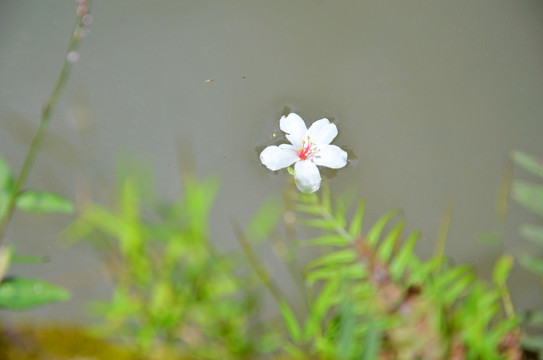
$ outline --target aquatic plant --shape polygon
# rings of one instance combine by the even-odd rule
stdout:
[[[344,167],[347,163],[347,153],[337,146],[330,144],[338,133],[337,126],[325,118],[315,121],[308,130],[301,116],[291,112],[288,116],[282,116],[280,120],[280,128],[286,135],[291,144],[282,144],[278,146],[268,146],[260,153],[260,161],[270,170],[274,171],[294,165],[293,173],[296,185],[300,191],[307,193],[315,192],[320,188],[321,178],[317,166],[323,166],[336,169]]]
[[[0,244],[4,243],[6,231],[15,209],[30,212],[55,213],[73,213],[73,207],[69,201],[58,195],[50,192],[31,190],[23,190],[48,127],[54,109],[67,82],[73,65],[79,58],[78,48],[82,39],[87,32],[86,28],[92,21],[87,0],[78,0],[76,23],[65,56],[63,66],[54,88],[42,111],[39,127],[30,147],[18,176],[15,179],[7,163],[0,157]],[[17,277],[15,276],[5,277],[11,262],[30,262],[39,263],[44,261],[43,259],[15,254],[14,247],[1,246],[0,250],[0,308],[23,310],[58,301],[66,301],[69,297],[68,291],[59,287],[37,279]]]
[[[338,198],[334,203],[326,185],[321,195],[290,193],[294,197],[295,223],[320,229],[323,233],[314,239],[298,240],[299,246],[316,246],[327,250],[324,255],[306,264],[305,279],[308,295],[308,311],[300,321],[285,297],[277,299],[289,338],[281,346],[295,359],[319,358],[325,359],[518,359],[521,353],[519,345],[520,331],[508,297],[506,280],[512,265],[512,257],[504,256],[496,263],[492,283],[478,279],[469,265],[453,266],[441,254],[423,262],[413,252],[419,233],[414,231],[403,240],[404,220],[392,222],[400,213],[394,210],[386,214],[364,233],[362,226],[365,205],[363,200],[359,201],[351,221],[347,221],[347,202]],[[268,280],[265,285],[269,287],[272,282]],[[269,280],[270,275],[260,276]]]

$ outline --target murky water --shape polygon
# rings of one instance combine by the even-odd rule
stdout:
[[[441,219],[452,200],[454,209],[446,251],[457,263],[470,262],[485,274],[500,249],[480,243],[481,233],[504,230],[504,249],[516,254],[533,249],[515,233],[519,223],[538,221],[527,212],[512,204],[504,224],[495,219],[495,202],[508,152],[514,148],[542,156],[543,124],[543,4],[539,1],[499,1],[409,2],[305,0],[295,1],[195,1],[93,0],[92,7],[94,22],[81,50],[81,57],[55,115],[46,145],[33,172],[29,186],[56,191],[74,199],[76,190],[89,186],[97,199],[106,201],[104,190],[113,188],[115,160],[119,154],[133,153],[154,164],[159,191],[166,196],[178,194],[178,153],[194,164],[200,174],[219,174],[223,183],[214,212],[213,236],[225,249],[237,246],[229,222],[233,217],[243,224],[268,195],[280,195],[288,177],[273,174],[260,165],[256,149],[269,144],[269,137],[278,127],[278,119],[287,108],[311,122],[324,116],[334,120],[341,133],[334,143],[349,148],[357,158],[329,182],[334,192],[352,186],[367,199],[367,223],[391,208],[404,208],[409,227],[424,231],[417,250],[423,256],[431,255]],[[39,120],[40,109],[56,81],[74,19],[75,4],[65,0],[11,1],[0,1],[0,153],[18,170]],[[54,237],[71,219],[64,217],[16,215],[8,239],[26,254],[51,256],[49,265],[17,267],[20,274],[39,275],[73,289],[75,301],[24,315],[62,319],[83,317],[83,302],[108,294],[92,252],[84,246],[68,247]],[[514,300],[521,308],[535,305],[542,297],[533,278],[518,270],[512,282]]]

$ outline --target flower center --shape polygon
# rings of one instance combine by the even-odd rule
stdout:
[[[301,160],[306,160],[310,158],[315,155],[318,151],[314,143],[310,142],[310,139],[308,135],[305,140],[302,141],[302,145],[298,150],[298,155]]]

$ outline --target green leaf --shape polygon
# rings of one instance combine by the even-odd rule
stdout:
[[[467,265],[461,265],[456,267],[439,274],[436,280],[436,284],[438,288],[438,291],[446,291],[449,287],[453,285],[454,282],[459,280],[463,277],[471,273],[472,269]]]
[[[462,296],[469,286],[473,283],[475,279],[475,275],[472,273],[468,273],[457,280],[443,291],[438,294],[438,296],[444,305],[451,305]]]
[[[334,218],[338,227],[343,228],[345,228],[346,222],[345,213],[346,209],[345,202],[341,199],[337,199],[335,203],[335,213]]]
[[[512,197],[518,202],[530,210],[534,212],[539,215],[543,216],[543,186],[538,184],[534,184],[522,182],[516,181],[518,182],[513,183],[512,190]]]
[[[532,173],[539,176],[543,177],[543,160],[537,158],[520,151],[516,150],[511,152],[511,157],[515,164]]]
[[[396,245],[401,239],[401,233],[406,223],[402,220],[392,228],[380,245],[378,249],[377,255],[380,260],[385,261],[389,260]]]
[[[358,204],[358,206],[349,226],[349,233],[353,239],[357,238],[361,235],[362,229],[363,218],[365,210],[365,202],[362,198]]]
[[[340,321],[339,338],[337,342],[339,346],[336,347],[336,359],[341,360],[345,360],[352,359],[352,355],[353,351],[356,347],[356,335],[355,328],[357,319],[353,309],[352,302],[348,297],[339,305],[340,309]]]
[[[292,167],[288,167],[287,170],[287,171],[290,175],[295,176],[295,172],[293,168]]]
[[[310,341],[320,327],[322,322],[330,309],[336,304],[337,294],[336,294],[339,287],[339,279],[328,282],[318,295],[315,302],[311,305],[311,312],[309,318],[306,323],[304,334],[304,341]]]
[[[324,267],[311,271],[306,277],[306,281],[309,286],[313,285],[316,281],[323,280],[343,279],[354,280],[358,280],[363,279],[367,277],[367,273],[366,269],[362,263],[355,263],[353,264],[340,266]]]
[[[379,332],[375,320],[370,320],[369,328],[364,341],[364,348],[363,346],[364,351],[362,357],[363,360],[372,360],[377,359],[381,346],[381,337]]]
[[[379,240],[381,233],[390,220],[401,212],[397,210],[394,210],[389,212],[384,215],[377,221],[369,232],[367,236],[367,241],[370,246],[375,246]]]
[[[395,280],[398,281],[404,274],[405,269],[408,263],[410,258],[414,257],[414,247],[419,238],[420,232],[414,230],[408,238],[396,257],[394,259],[390,267],[390,272]]]
[[[287,329],[293,341],[297,343],[301,340],[301,330],[299,324],[290,307],[285,301],[281,301],[279,305],[280,306],[280,310],[287,327]]]
[[[10,193],[13,188],[13,176],[10,169],[8,164],[4,161],[2,157],[0,157],[0,192],[4,191],[5,192]]]
[[[33,308],[55,302],[65,301],[69,299],[70,295],[68,291],[62,288],[44,281],[35,279],[16,277],[18,278],[4,279],[0,284],[0,308],[15,310],[24,310]]]
[[[493,272],[493,281],[496,285],[501,286],[505,285],[507,279],[510,273],[513,266],[514,260],[511,255],[502,255],[495,264]]]
[[[336,224],[333,222],[327,219],[301,219],[297,222],[303,226],[319,228],[320,229],[333,231],[336,227]]]
[[[351,249],[346,249],[344,250],[336,251],[318,258],[311,261],[307,264],[307,268],[314,268],[320,266],[325,266],[337,264],[344,264],[351,263],[358,258],[358,254]]]
[[[283,208],[282,201],[275,197],[269,197],[252,218],[246,229],[246,233],[248,238],[253,241],[260,242],[268,237],[276,226],[281,217]]]
[[[311,239],[301,240],[298,242],[299,246],[343,246],[347,245],[347,241],[342,236],[335,234],[327,235]]]
[[[529,224],[525,224],[520,227],[520,234],[527,239],[534,242],[538,243],[543,246],[543,227]]]
[[[31,190],[24,192],[17,196],[16,203],[16,207],[24,211],[33,212],[41,212],[50,213],[54,212],[61,213],[71,213],[74,211],[74,207],[72,203],[66,199],[54,193]]]

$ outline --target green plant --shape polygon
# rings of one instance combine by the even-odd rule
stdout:
[[[505,282],[512,265],[512,257],[504,256],[496,264],[492,284],[478,279],[469,266],[453,266],[441,255],[423,262],[413,252],[419,232],[411,232],[404,241],[402,235],[405,225],[403,220],[393,221],[400,214],[396,211],[388,212],[364,233],[362,226],[364,202],[360,200],[349,223],[346,215],[348,207],[345,201],[337,199],[334,204],[325,186],[321,195],[295,194],[296,223],[322,230],[321,236],[299,241],[300,246],[315,246],[326,249],[325,254],[307,264],[305,275],[309,297],[309,312],[299,321],[285,299],[277,298],[290,341],[283,346],[294,358],[303,359],[316,357],[320,359],[419,359],[513,359],[520,354],[517,320],[513,314]],[[502,299],[508,316],[502,312]]]
[[[9,247],[3,245],[6,231],[13,213],[17,209],[27,212],[56,213],[73,213],[73,206],[69,201],[58,195],[48,192],[33,190],[23,190],[48,127],[53,111],[66,84],[72,67],[79,55],[76,51],[85,32],[85,27],[89,25],[90,19],[88,4],[86,0],[81,0],[77,9],[77,20],[66,52],[63,66],[54,88],[42,111],[39,128],[31,144],[21,169],[17,177],[15,178],[6,162],[0,157],[0,246],[0,308],[15,310],[23,310],[58,301],[66,301],[69,297],[68,291],[59,287],[37,279],[5,276],[11,263],[20,262],[28,262],[41,263],[43,259],[15,254],[13,246]]]
[[[110,211],[95,204],[87,204],[76,222],[66,230],[68,236],[77,240],[84,239],[92,244],[107,264],[114,284],[112,299],[94,303],[94,309],[103,319],[97,329],[100,336],[109,336],[126,340],[140,351],[147,358],[176,358],[180,356],[188,356],[200,359],[233,359],[250,358],[258,350],[256,337],[249,321],[255,301],[247,289],[248,281],[240,274],[236,274],[234,259],[219,254],[209,241],[208,226],[208,217],[219,183],[211,178],[201,181],[188,176],[184,182],[184,194],[173,203],[163,202],[158,205],[143,202],[141,194],[142,189],[134,177],[128,176],[121,181],[117,211]]]
[[[515,180],[512,185],[512,193],[511,195],[513,199],[536,215],[543,216],[543,184],[539,183],[534,183]],[[543,160],[519,151],[514,151],[510,154],[514,164],[540,179],[543,178]],[[537,244],[543,247],[543,226],[532,224],[524,224],[519,229],[520,233],[524,238]],[[525,254],[520,260],[521,264],[527,269],[540,277],[543,277],[543,257]],[[525,317],[525,321],[526,325],[543,328],[543,310],[528,312]],[[523,339],[523,344],[528,348],[541,353],[543,350],[543,336],[528,336]]]

